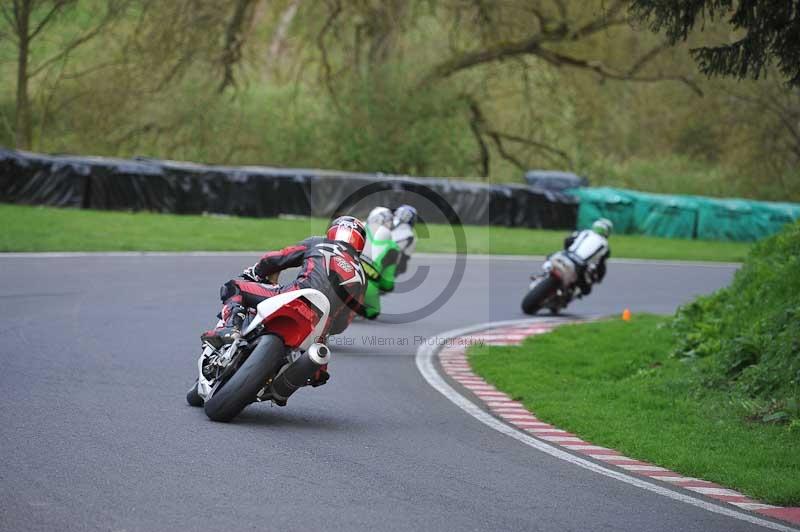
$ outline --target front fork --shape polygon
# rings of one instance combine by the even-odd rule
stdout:
[[[198,393],[205,401],[209,398],[216,383],[217,378],[231,362],[243,341],[240,337],[236,337],[232,343],[219,350],[215,348],[207,342],[204,343],[202,353],[198,360]]]

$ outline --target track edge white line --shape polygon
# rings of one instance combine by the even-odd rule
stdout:
[[[515,428],[499,420],[462,395],[445,381],[435,367],[434,356],[445,346],[424,344],[418,348],[415,357],[415,363],[422,376],[432,387],[465,412],[482,423],[535,449],[572,464],[605,476],[708,511],[781,532],[796,532],[800,529],[788,526],[685,494],[609,468],[567,452],[522,432]],[[441,333],[435,336],[448,340],[486,329],[531,322],[531,318],[487,323]]]

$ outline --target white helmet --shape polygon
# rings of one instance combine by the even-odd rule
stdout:
[[[388,229],[391,229],[393,220],[393,214],[391,210],[385,207],[376,207],[368,214],[367,223],[372,227],[384,226]]]

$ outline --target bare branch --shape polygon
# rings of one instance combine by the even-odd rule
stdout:
[[[556,67],[567,66],[592,71],[604,78],[609,79],[623,81],[645,82],[676,81],[682,82],[700,96],[704,93],[695,82],[690,78],[686,76],[659,75],[647,76],[637,76],[626,73],[621,73],[607,67],[598,61],[591,61],[566,55],[555,51],[540,48],[536,55]]]
[[[659,54],[669,48],[669,44],[666,42],[656,46],[644,54],[638,59],[633,64],[628,70],[628,76],[635,76],[642,68]]]
[[[29,77],[34,77],[54,64],[66,59],[74,50],[99,35],[116,17],[121,10],[128,4],[130,0],[126,0],[118,5],[112,3],[108,8],[104,17],[96,26],[75,39],[63,47],[61,51],[45,61],[37,67],[30,70]]]
[[[452,58],[436,66],[422,81],[423,86],[437,79],[446,78],[460,71],[488,63],[523,55],[534,54],[539,50],[543,39],[543,34],[537,34],[523,41],[497,44],[484,49],[466,53]]]
[[[492,130],[486,132],[491,136],[500,139],[523,144],[552,154],[560,158],[570,166],[572,166],[572,162],[569,156],[563,151],[559,149],[537,141],[515,135]]]
[[[19,39],[17,33],[18,28],[16,20],[16,4],[13,9],[13,14],[8,8],[8,3],[0,8],[0,14],[6,22],[10,28],[14,29],[13,33],[15,38]]]
[[[273,35],[269,48],[269,56],[272,61],[276,60],[285,44],[289,29],[297,13],[301,0],[291,0],[289,4],[281,14],[277,27]]]
[[[221,94],[227,87],[236,85],[234,69],[241,59],[244,40],[243,34],[249,12],[258,0],[237,0],[233,15],[227,27],[225,35],[225,43],[221,61],[224,70],[223,79],[217,91]]]
[[[526,170],[526,165],[507,151],[504,146],[502,141],[502,137],[495,132],[488,131],[487,134],[493,141],[497,150],[501,157],[507,160],[513,164],[518,168],[522,170]]]
[[[471,113],[470,128],[477,143],[480,151],[481,177],[488,178],[490,170],[490,152],[483,138],[482,131],[485,125],[485,120],[481,110],[476,101],[467,95],[464,95]]]
[[[630,18],[626,17],[619,18],[615,18],[620,12],[624,11],[627,6],[627,0],[616,0],[602,15],[589,22],[581,27],[570,33],[569,39],[576,41],[613,26],[618,25],[630,23]]]
[[[328,32],[332,29],[335,22],[343,10],[339,0],[326,1],[329,8],[329,14],[325,22],[316,39],[317,47],[321,54],[323,71],[323,81],[330,95],[335,106],[339,108],[338,98],[333,87],[332,74],[332,69],[325,44],[325,38]]]
[[[56,0],[52,8],[42,19],[34,30],[29,36],[29,41],[33,40],[51,20],[61,9],[73,0]]]

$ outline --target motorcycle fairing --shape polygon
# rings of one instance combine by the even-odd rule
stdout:
[[[555,274],[560,280],[564,286],[572,285],[577,279],[576,263],[564,252],[555,252],[548,260],[543,267],[546,272]]]
[[[330,304],[326,296],[320,291],[310,288],[305,288],[276,295],[265,300],[256,306],[257,316],[243,332],[245,336],[267,320],[268,328],[281,335],[288,346],[305,350],[323,334],[327,323],[330,309]],[[312,315],[303,311],[308,308],[309,304],[314,307]],[[268,326],[272,320],[272,327]],[[305,328],[304,323],[309,326]]]

